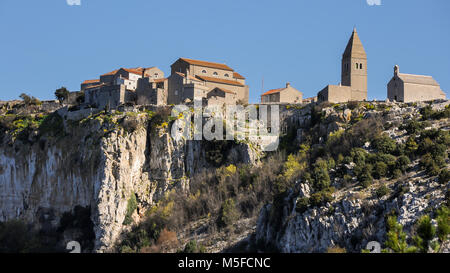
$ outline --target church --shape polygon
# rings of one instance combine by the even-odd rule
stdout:
[[[387,88],[387,96],[390,101],[405,102],[428,101],[441,99],[446,100],[446,94],[441,90],[440,86],[436,80],[431,76],[427,76],[410,74],[400,73],[400,69],[397,64],[394,68],[394,75],[390,82],[388,83]]]
[[[355,28],[346,47],[342,57],[341,74],[341,85],[328,85],[318,93],[317,98],[318,102],[327,101],[335,103],[353,101],[363,101],[367,100],[367,56],[361,41]]]

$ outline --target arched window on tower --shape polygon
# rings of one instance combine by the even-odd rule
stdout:
[[[359,67],[359,64],[357,62],[356,64],[356,69],[360,68]]]
[[[360,67],[360,69],[363,69],[363,66],[361,62]]]

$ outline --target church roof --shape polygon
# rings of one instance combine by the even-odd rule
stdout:
[[[357,33],[356,28],[355,28],[347,45],[343,55],[344,58],[348,57],[357,58],[367,58],[367,56],[361,41]]]
[[[191,59],[185,58],[180,58],[180,60],[184,61],[192,65],[195,65],[207,67],[221,69],[230,71],[234,71],[234,70],[225,64],[204,61]]]
[[[417,75],[410,74],[398,73],[397,76],[405,83],[417,84],[426,85],[439,86],[439,85],[435,79],[431,76]]]

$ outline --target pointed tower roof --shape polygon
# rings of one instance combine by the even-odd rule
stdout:
[[[353,32],[344,52],[343,56],[344,58],[348,57],[357,58],[367,58],[367,56],[361,41],[356,30],[356,28],[354,28]]]

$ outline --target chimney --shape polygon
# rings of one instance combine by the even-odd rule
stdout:
[[[291,86],[289,82],[286,83],[286,88],[289,88]]]

